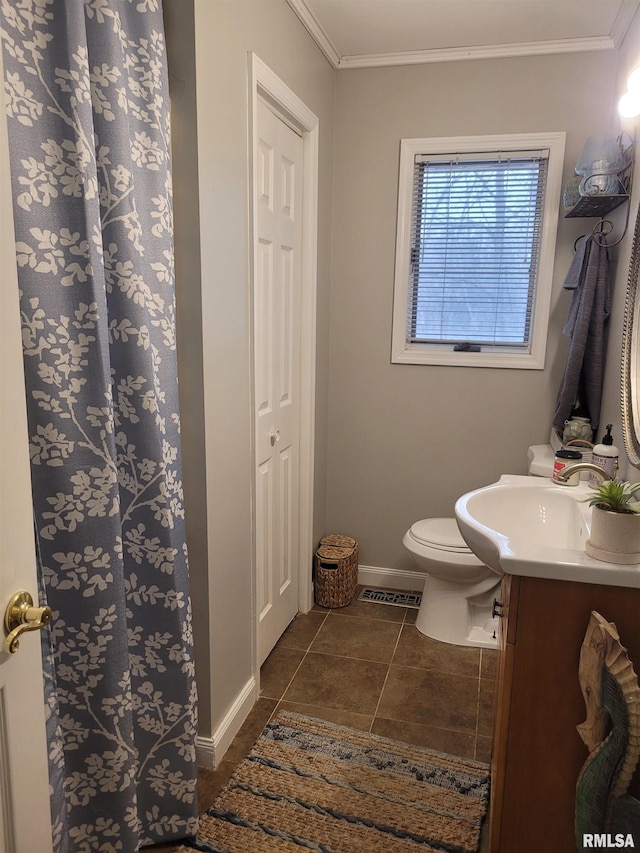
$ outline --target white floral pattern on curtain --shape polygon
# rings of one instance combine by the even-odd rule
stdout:
[[[53,798],[63,796],[65,805],[53,807],[54,841],[58,851],[133,851],[146,844],[194,835],[197,829],[195,742],[196,702],[181,470],[175,337],[171,183],[169,155],[169,106],[162,10],[159,0],[2,0],[2,34],[29,422],[35,522],[42,580],[52,612],[53,690],[48,692],[51,718],[50,760]]]

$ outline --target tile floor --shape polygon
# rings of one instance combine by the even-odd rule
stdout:
[[[263,666],[261,672],[261,702],[265,708],[281,707],[413,743],[481,760],[489,760],[491,740],[494,682],[497,651],[447,645],[427,638],[415,629],[415,609],[356,600],[347,607],[331,610],[316,606],[307,614],[300,614],[288,628]]]
[[[248,752],[270,718],[280,707],[412,743],[488,762],[490,755],[497,651],[448,645],[429,639],[415,629],[416,609],[356,600],[347,607],[332,610],[316,606],[307,614],[299,614],[282,636],[261,669],[261,696],[216,771],[199,770],[199,798],[201,812],[209,807],[238,764]],[[157,847],[168,853],[174,847]]]

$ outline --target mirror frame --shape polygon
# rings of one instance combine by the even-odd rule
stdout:
[[[623,325],[622,346],[621,393],[621,420],[625,449],[630,462],[634,467],[640,467],[640,292],[639,288],[640,266],[640,205],[636,217],[632,241],[626,292]]]

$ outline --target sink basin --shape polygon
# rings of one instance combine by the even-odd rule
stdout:
[[[546,478],[505,474],[495,483],[468,493],[459,498],[455,506],[456,519],[462,536],[479,559],[499,574],[508,574],[634,588],[640,588],[640,564],[620,565],[600,561],[586,554],[585,545],[590,534],[592,509],[584,500],[593,492],[583,480],[577,486],[561,486]]]
[[[456,503],[455,512],[461,534],[476,556],[497,573],[561,576],[563,570],[595,563],[602,564],[585,555],[584,546],[589,536],[591,509],[582,499],[589,496],[591,489],[583,482],[576,486],[561,486],[546,478],[506,474],[498,482],[463,495]],[[541,570],[541,564],[547,566],[547,571]]]

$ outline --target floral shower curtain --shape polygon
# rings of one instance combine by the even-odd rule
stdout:
[[[50,721],[58,736],[50,739],[55,848],[60,851],[136,851],[141,845],[195,834],[197,827],[195,744],[195,687],[181,473],[175,337],[171,187],[169,156],[169,107],[162,9],[157,0],[2,0],[2,34],[29,422],[35,525],[42,583],[52,611]]]

